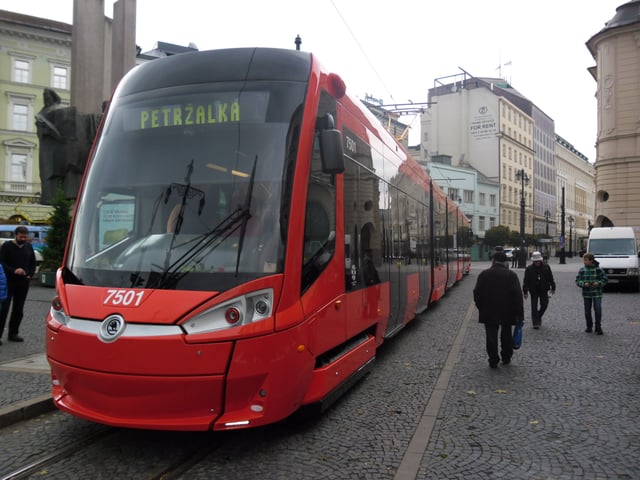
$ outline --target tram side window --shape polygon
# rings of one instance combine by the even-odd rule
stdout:
[[[372,146],[347,127],[343,127],[343,136],[346,158],[343,181],[343,201],[345,230],[345,287],[347,291],[374,285],[387,280],[382,263],[384,251],[381,205],[386,205],[384,181],[377,175],[383,172],[375,170]]]
[[[436,202],[434,209],[434,254],[433,265],[440,265],[445,262],[446,234],[446,228],[445,215],[440,202]]]
[[[456,244],[455,240],[457,236],[457,216],[453,212],[449,212],[448,221],[449,228],[447,234],[447,242],[448,254],[450,259],[454,258],[452,250],[456,248]]]
[[[430,248],[429,236],[430,236],[428,221],[428,206],[420,204],[417,209],[418,233],[418,238],[416,246],[416,255],[419,260],[419,263],[424,264],[428,264],[428,260]]]
[[[304,231],[304,241],[302,279],[301,291],[304,291],[315,281],[334,255],[335,251],[336,213],[336,195],[333,174],[323,173],[319,142],[319,131],[316,131],[311,161],[307,196]],[[327,112],[335,116],[335,100],[325,92],[322,92],[318,113],[318,118],[322,118]]]

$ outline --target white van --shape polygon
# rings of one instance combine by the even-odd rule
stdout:
[[[587,246],[587,251],[593,253],[600,266],[606,273],[609,285],[623,284],[631,286],[635,290],[640,290],[639,261],[638,246],[634,230],[630,227],[598,227],[591,230]]]

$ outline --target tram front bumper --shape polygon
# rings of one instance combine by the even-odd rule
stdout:
[[[209,430],[220,414],[223,406],[224,388],[224,375],[186,376],[156,376],[126,375],[83,370],[59,363],[50,359],[52,374],[54,404],[63,411],[96,422],[119,427],[170,430]]]

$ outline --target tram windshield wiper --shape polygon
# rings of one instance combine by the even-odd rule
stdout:
[[[162,274],[159,278],[156,288],[174,287],[176,282],[192,271],[187,265],[197,265],[201,259],[219,246],[232,234],[239,228],[241,229],[238,241],[238,249],[236,258],[235,274],[237,278],[248,220],[252,217],[250,211],[253,194],[254,182],[258,157],[256,154],[249,181],[244,203],[235,210],[210,231],[193,240],[193,246],[170,265],[166,264]],[[167,253],[167,259],[174,243],[172,238],[171,247]]]
[[[154,282],[150,280],[147,288],[161,288],[174,287],[179,280],[192,271],[188,266],[189,264],[196,265],[207,255],[218,247],[244,223],[251,217],[249,210],[241,205],[220,222],[210,231],[192,240],[193,245],[158,275],[153,275],[158,279]]]
[[[250,210],[253,193],[255,174],[258,156],[256,155],[254,159],[254,162],[245,199],[245,207],[248,213]],[[241,227],[241,230],[236,261],[235,274],[237,278],[238,273],[241,255],[245,237],[247,222],[251,216],[250,214],[244,217]]]

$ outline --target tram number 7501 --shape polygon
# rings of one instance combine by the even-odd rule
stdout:
[[[105,305],[113,305],[132,306],[136,307],[140,305],[145,291],[139,291],[124,289],[107,289],[107,295],[103,303]]]

